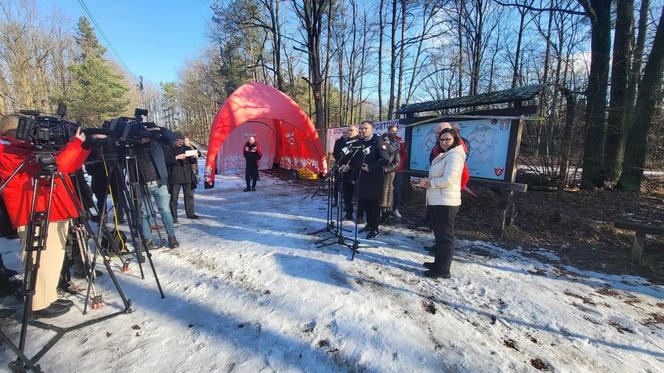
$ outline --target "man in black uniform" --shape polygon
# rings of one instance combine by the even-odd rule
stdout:
[[[350,168],[351,157],[353,157],[353,152],[351,149],[349,154],[341,160],[341,156],[337,157],[337,145],[335,142],[335,161],[342,161],[343,165],[339,167],[339,170],[342,175],[340,178],[341,181],[345,215],[344,220],[353,220],[353,199],[355,186],[354,183],[355,180],[351,172],[349,172]],[[358,127],[355,125],[350,125],[344,137],[346,137],[340,150],[348,146],[350,141],[357,145],[357,141],[353,142],[353,141],[358,139]],[[338,142],[343,139],[339,139]]]
[[[366,238],[369,239],[375,238],[378,234],[379,217],[380,211],[379,203],[382,193],[384,173],[382,168],[388,163],[389,157],[381,137],[373,134],[373,127],[370,121],[365,121],[360,124],[359,131],[360,143],[363,147],[362,153],[355,156],[353,161],[351,170],[356,180],[356,190],[358,194],[358,209],[366,211],[367,217],[367,224],[361,231],[368,231]]]

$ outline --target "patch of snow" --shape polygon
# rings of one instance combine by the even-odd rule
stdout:
[[[181,217],[176,229],[181,248],[155,250],[152,255],[166,298],[161,300],[148,267],[143,281],[134,263],[128,273],[120,273],[118,259],[111,261],[125,294],[132,300],[134,311],[67,334],[39,361],[44,370],[58,372],[81,371],[295,371],[531,371],[539,361],[555,371],[664,371],[664,325],[646,321],[663,312],[664,289],[635,276],[617,276],[579,270],[570,266],[542,262],[519,250],[510,250],[488,242],[458,240],[450,280],[424,279],[422,262],[432,260],[422,247],[433,235],[401,226],[381,227],[381,235],[372,241],[361,240],[356,260],[350,261],[350,250],[340,245],[317,247],[314,242],[325,237],[308,234],[325,226],[325,199],[292,183],[262,174],[256,192],[243,192],[243,175],[218,175],[214,190],[196,189],[197,221]],[[51,320],[58,325],[69,325],[120,309],[120,301],[107,274],[97,281],[107,305],[81,316],[82,296],[71,296],[75,308],[65,316]],[[19,241],[0,239],[0,251],[9,267],[20,268]],[[30,327],[28,350],[33,355],[54,333]],[[17,341],[19,326],[16,318],[0,320],[0,327]],[[0,347],[0,369],[4,369],[13,356],[4,346]],[[561,260],[543,248],[537,252],[551,261]],[[3,306],[19,308],[4,298]]]

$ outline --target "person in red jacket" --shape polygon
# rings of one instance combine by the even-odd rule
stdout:
[[[56,179],[54,185],[45,250],[42,250],[32,303],[33,317],[39,318],[57,317],[69,311],[71,301],[57,298],[57,287],[64,257],[66,240],[71,219],[78,217],[78,211],[67,190],[60,179]],[[33,194],[33,177],[41,170],[41,166],[35,162],[30,162],[12,178],[2,191],[2,195],[12,225],[17,229],[23,248],[25,244]],[[9,115],[0,120],[0,178],[5,181],[26,159],[30,158],[35,150],[35,146],[14,138],[18,122],[19,115]],[[64,175],[64,182],[73,190],[72,184],[68,175],[80,169],[89,153],[89,149],[84,149],[85,134],[79,129],[69,143],[55,154],[55,162],[59,171]],[[42,180],[37,193],[35,211],[45,211],[48,203],[50,181]]]

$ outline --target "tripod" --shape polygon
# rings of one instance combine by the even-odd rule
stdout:
[[[332,213],[333,205],[333,195],[336,191],[335,184],[340,164],[335,164],[334,168],[323,179],[318,188],[314,191],[310,197],[311,198],[317,195],[321,190],[325,190],[327,187],[326,214],[326,223],[325,227],[317,231],[309,233],[311,235],[317,235],[324,232],[328,232],[333,234],[333,239],[338,226],[333,218],[333,211]],[[329,239],[329,237],[321,241],[317,241],[316,244]],[[337,202],[337,211],[339,206]],[[338,196],[334,196],[338,200]]]
[[[361,147],[355,147],[353,153],[348,152],[344,154],[328,176],[331,181],[322,185],[319,189],[327,184],[329,188],[328,195],[327,224],[325,228],[318,231],[321,232],[327,230],[333,234],[333,236],[322,239],[315,243],[318,247],[322,247],[337,244],[347,247],[352,250],[351,260],[353,260],[358,248],[357,237],[357,233],[352,243],[348,243],[349,238],[344,237],[343,231],[349,231],[343,227],[342,217],[340,204],[337,202],[336,211],[336,216],[334,221],[332,217],[332,210],[331,206],[332,194],[337,192],[332,182],[336,182],[336,179],[339,175],[341,168],[348,165],[354,158]],[[311,197],[313,197],[319,191],[317,190]],[[323,243],[331,240],[335,240],[328,243]]]
[[[145,276],[142,264],[144,260],[143,253],[144,251],[147,258],[157,285],[161,299],[165,298],[152,258],[152,254],[147,244],[147,240],[144,236],[140,224],[140,205],[142,200],[146,202],[148,210],[153,220],[157,217],[150,200],[146,188],[140,185],[139,180],[139,170],[136,160],[136,156],[132,148],[126,147],[126,153],[121,156],[124,158],[124,164],[116,158],[111,157],[108,161],[111,165],[109,170],[107,161],[102,152],[100,152],[105,171],[109,175],[104,194],[104,202],[106,199],[111,189],[112,177],[118,171],[124,180],[128,180],[129,186],[125,183],[118,183],[121,189],[118,194],[118,201],[112,200],[114,210],[119,202],[126,214],[126,219],[134,249],[134,254],[137,261],[142,280]],[[100,225],[105,224],[106,210],[105,203],[100,214]],[[123,271],[128,270],[128,264],[123,261]],[[161,232],[158,230],[159,236],[161,240]]]
[[[85,211],[64,175],[58,169],[53,151],[33,152],[31,157],[27,158],[0,186],[0,193],[7,186],[16,175],[29,165],[36,161],[39,171],[31,179],[33,187],[29,219],[23,244],[25,253],[24,292],[24,307],[18,346],[14,345],[10,339],[0,330],[0,337],[10,348],[17,355],[17,359],[9,364],[9,368],[15,372],[22,372],[29,368],[37,372],[42,371],[36,362],[62,338],[65,333],[109,319],[123,313],[131,313],[131,301],[126,298],[110,266],[110,261],[102,254],[103,262],[125,308],[120,311],[69,327],[63,328],[33,320],[32,315],[32,304],[35,292],[41,260],[42,251],[46,249],[55,182],[57,177],[59,184],[64,186],[81,219],[84,228],[93,239],[96,245],[95,256],[100,245],[98,237],[94,235]],[[41,328],[55,331],[56,335],[32,358],[27,357],[24,353],[27,337],[27,330],[28,324]],[[38,193],[43,182],[48,182],[48,197],[45,209],[41,210],[37,208]],[[88,271],[94,272],[94,260]]]

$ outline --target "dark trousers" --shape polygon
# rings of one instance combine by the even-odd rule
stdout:
[[[396,210],[400,208],[401,196],[402,190],[402,186],[403,178],[402,173],[396,171],[393,183],[394,190],[393,193],[393,210]]]
[[[343,180],[342,183],[342,190],[344,205],[344,211],[347,216],[352,216],[353,212],[353,200],[354,192],[355,188],[353,183],[349,181]]]
[[[116,169],[111,177],[110,185],[112,194],[113,204],[115,208],[115,214],[119,220],[123,220],[124,214],[125,214],[123,206],[124,202],[121,199],[124,180],[117,169]],[[105,174],[95,173],[91,175],[92,179],[91,188],[97,200],[97,208],[100,213],[107,201],[108,185],[108,179]]]
[[[257,163],[256,165],[247,165],[245,171],[245,177],[246,185],[247,189],[255,189],[256,183],[259,178],[258,167]]]
[[[358,212],[362,211],[366,212],[367,218],[367,226],[372,230],[377,230],[379,225],[380,208],[378,199],[358,199]]]
[[[195,215],[194,208],[194,191],[191,187],[190,182],[185,184],[171,184],[171,189],[170,208],[172,216],[174,221],[177,220],[177,206],[179,198],[180,189],[182,188],[184,192],[184,200],[186,216],[190,218]]]
[[[433,270],[442,273],[449,273],[451,265],[454,248],[455,237],[454,236],[454,227],[455,219],[459,209],[458,206],[429,205],[430,219],[436,242],[434,251],[435,255],[434,267]]]

